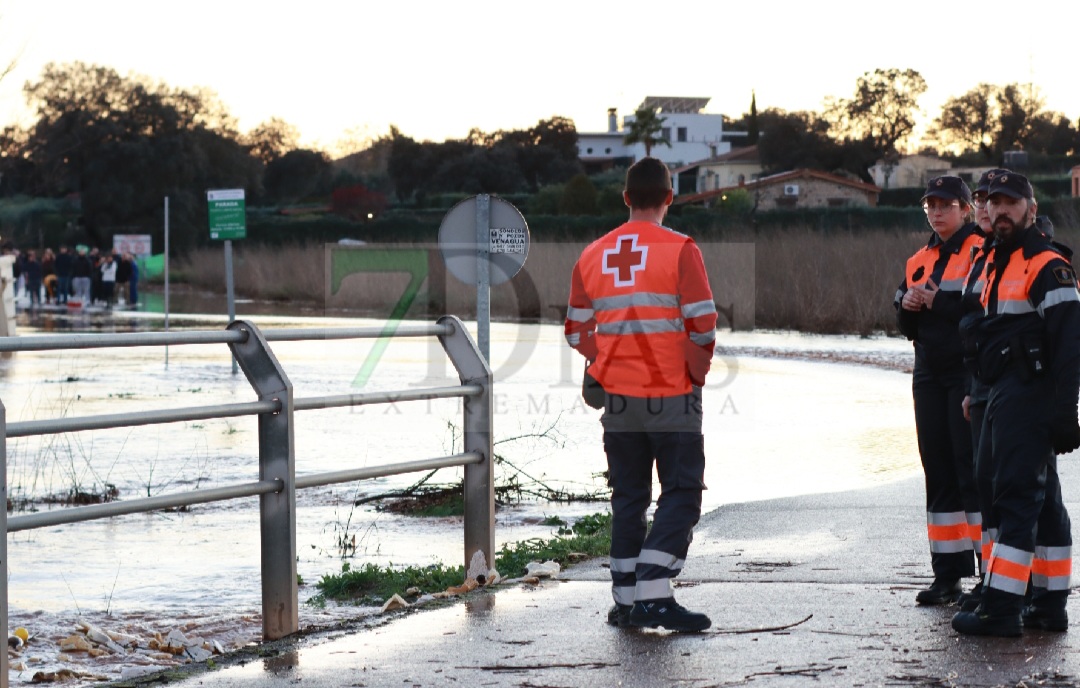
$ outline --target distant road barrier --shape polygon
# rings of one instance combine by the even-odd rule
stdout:
[[[254,496],[260,497],[263,638],[272,641],[299,631],[296,556],[296,489],[455,466],[464,466],[464,558],[466,571],[482,557],[488,568],[494,565],[494,480],[492,454],[493,373],[459,318],[446,315],[433,324],[397,326],[392,337],[437,337],[459,374],[460,386],[351,394],[294,399],[292,384],[267,343],[273,341],[331,340],[387,337],[386,328],[285,329],[260,331],[253,323],[237,319],[224,330],[107,334],[79,334],[0,337],[0,353],[8,352],[227,343],[255,392],[258,400],[228,404],[7,423],[2,399],[0,405],[0,489],[7,499],[7,438],[248,415],[258,415],[259,481],[10,517],[0,509],[0,524],[6,533],[175,507]],[[296,476],[293,411],[463,397],[463,453],[393,464]],[[0,638],[8,638],[8,558],[6,535],[0,542]],[[8,687],[8,656],[0,652],[0,688]]]

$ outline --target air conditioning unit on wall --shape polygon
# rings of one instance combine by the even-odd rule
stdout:
[[[785,184],[783,192],[785,196],[799,196],[799,185],[795,184]]]

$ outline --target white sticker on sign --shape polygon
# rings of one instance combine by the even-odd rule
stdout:
[[[500,253],[509,253],[524,254],[526,251],[527,229],[523,227],[519,228],[512,227],[510,228],[491,228],[490,233],[490,245],[489,250],[491,254]]]

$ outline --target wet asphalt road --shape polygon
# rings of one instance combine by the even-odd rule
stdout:
[[[558,687],[599,686],[808,686],[1080,686],[1080,634],[1029,631],[1020,639],[959,637],[949,626],[954,607],[917,607],[914,593],[931,580],[921,480],[908,480],[877,488],[726,506],[702,517],[676,595],[685,606],[710,614],[714,626],[703,634],[688,635],[612,628],[603,622],[611,602],[604,559],[585,563],[535,587],[511,586],[475,593],[449,606],[398,613],[374,626],[330,631],[264,647],[263,654],[218,662],[216,670],[192,673],[180,685],[214,687],[469,686]],[[1072,513],[1079,516],[1080,475],[1073,460],[1062,461],[1062,483]]]

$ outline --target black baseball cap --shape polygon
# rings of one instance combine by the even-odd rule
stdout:
[[[990,184],[993,179],[1002,174],[1011,174],[1010,170],[1002,168],[993,168],[983,173],[979,179],[975,191],[976,193],[981,192],[987,192]]]
[[[960,177],[952,176],[939,176],[929,180],[926,190],[921,200],[925,201],[928,197],[935,197],[950,200],[959,200],[970,206],[972,202],[971,192],[968,186]]]
[[[1000,193],[1018,199],[1024,199],[1033,200],[1034,196],[1033,189],[1028,179],[1023,175],[1012,172],[995,176],[991,181],[987,190],[988,195],[992,195]]]

